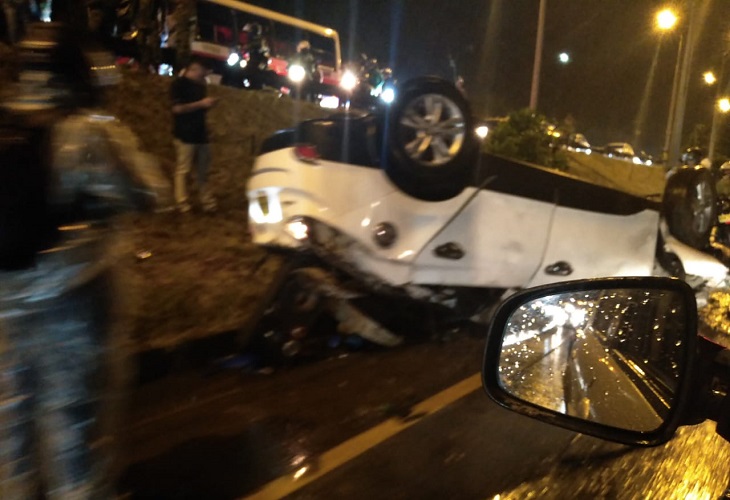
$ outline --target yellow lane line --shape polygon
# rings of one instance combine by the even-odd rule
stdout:
[[[415,405],[411,410],[411,418],[402,419],[392,418],[346,441],[322,454],[317,460],[315,469],[308,471],[309,467],[305,465],[293,473],[281,477],[272,481],[246,499],[261,500],[279,499],[291,494],[359,456],[390,438],[414,425],[427,416],[437,412],[473,392],[481,387],[481,374],[477,373]]]

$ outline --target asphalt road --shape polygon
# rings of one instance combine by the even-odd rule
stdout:
[[[504,410],[490,401],[480,388],[478,375],[483,347],[482,339],[458,335],[449,341],[426,341],[392,350],[350,353],[309,364],[282,369],[267,375],[231,370],[212,372],[207,367],[147,384],[134,393],[124,435],[127,453],[121,483],[132,498],[297,498],[511,498],[713,498],[722,493],[728,479],[730,445],[714,434],[714,422],[683,429],[667,445],[649,449],[633,448],[579,436]]]

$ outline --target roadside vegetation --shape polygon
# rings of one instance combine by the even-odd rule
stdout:
[[[553,139],[546,128],[547,118],[527,108],[513,112],[509,115],[507,120],[500,122],[498,126],[489,132],[485,146],[487,151],[496,155],[528,162],[561,170],[567,170],[567,159],[564,151],[552,145]]]

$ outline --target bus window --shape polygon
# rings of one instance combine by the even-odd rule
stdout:
[[[333,39],[314,34],[310,34],[309,40],[314,54],[318,64],[329,67],[334,68],[336,67],[335,43]]]
[[[228,46],[232,46],[236,44],[234,36],[237,32],[234,14],[234,11],[226,7],[207,2],[197,2],[197,39],[204,41]]]

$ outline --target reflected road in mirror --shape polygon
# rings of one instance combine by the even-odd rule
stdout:
[[[500,383],[505,390],[519,399],[556,412],[616,428],[644,432],[655,431],[667,419],[675,399],[678,379],[684,363],[683,334],[686,316],[681,296],[670,291],[658,290],[617,289],[613,290],[575,292],[539,298],[525,304],[513,313],[504,333],[499,365]]]

